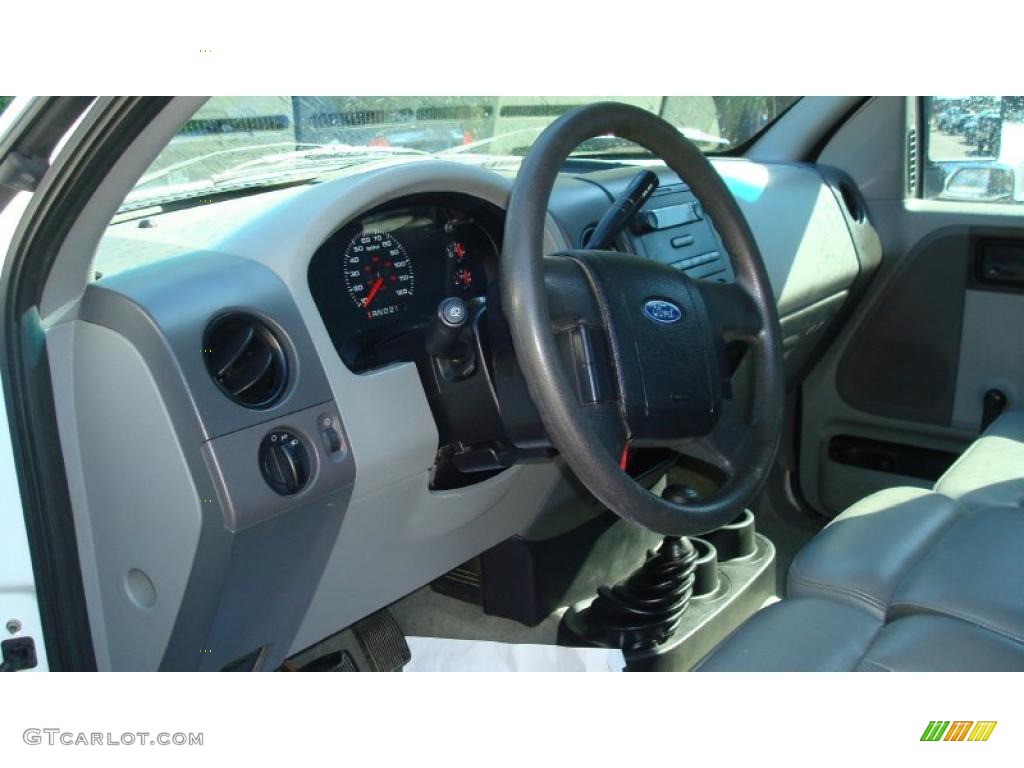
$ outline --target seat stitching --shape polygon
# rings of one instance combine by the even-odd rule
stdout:
[[[789,572],[789,579],[795,581],[804,586],[820,589],[826,593],[830,592],[848,596],[866,604],[870,607],[880,610],[884,613],[886,606],[886,602],[877,600],[874,596],[854,588],[831,584],[804,577],[791,566]]]
[[[847,595],[881,611],[884,617],[894,595],[927,558],[930,551],[942,541],[958,524],[967,510],[965,506],[958,501],[933,490],[924,493],[936,496],[952,504],[953,514],[934,530],[920,543],[896,576],[889,594],[881,600],[865,592],[849,587],[842,587],[806,578],[800,574],[800,552],[791,564],[788,573],[789,578],[810,587],[817,587],[827,592],[831,590],[839,594]]]
[[[967,510],[963,505],[948,497],[943,497],[953,505],[953,514],[938,527],[929,533],[925,540],[916,547],[912,557],[908,558],[901,568],[893,581],[892,588],[881,606],[884,620],[888,622],[895,597],[902,587],[922,568],[935,548],[955,530],[962,521]]]
[[[863,656],[858,665],[859,666],[867,665],[871,665],[875,667],[879,670],[886,672],[895,672],[896,670],[871,659],[863,658]]]
[[[967,612],[941,607],[937,607],[927,604],[905,599],[901,599],[890,605],[889,615],[893,615],[893,609],[903,607],[910,609],[916,609],[926,614],[944,616],[962,621],[982,628],[1018,643],[1024,643],[1024,636],[975,616]],[[901,616],[896,614],[894,620],[921,614],[906,613]]]
[[[856,663],[853,668],[855,670],[859,665],[863,663],[867,655],[885,627],[886,624],[884,616],[878,627],[874,630],[870,639],[865,646],[864,650],[860,655]]]
[[[895,615],[898,619],[898,613],[894,615],[894,608],[902,605],[941,615],[952,616],[1010,638],[1018,642],[1024,642],[1024,637],[1018,637],[994,626],[979,618],[973,618],[968,614],[960,614],[956,610],[922,604],[898,596],[906,585],[911,584],[918,573],[926,567],[929,555],[957,530],[967,517],[978,512],[967,508],[955,500],[953,500],[963,513],[957,515],[933,537],[927,550],[902,574],[889,598],[889,603],[885,613],[885,622]]]
[[[800,574],[797,569],[791,567],[789,575],[790,579],[804,586],[819,588],[826,592],[832,592],[842,595],[846,595],[867,603],[871,607],[882,609],[886,608],[886,602],[877,599],[869,593],[855,588],[816,580]]]
[[[824,591],[848,596],[866,603],[872,607],[884,610],[887,604],[885,600],[879,600],[869,593],[856,588],[816,580],[805,576],[791,566],[789,575],[790,579],[808,587],[819,588]]]

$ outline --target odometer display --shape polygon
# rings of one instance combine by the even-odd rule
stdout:
[[[402,243],[392,233],[368,230],[356,234],[348,243],[343,258],[344,280],[349,295],[357,308],[369,319],[385,318],[405,311],[414,294],[415,278],[410,259]]]

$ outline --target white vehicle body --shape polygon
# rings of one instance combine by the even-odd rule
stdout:
[[[12,447],[4,389],[0,386],[0,488],[4,489],[0,497],[0,596],[0,639],[25,636],[34,638],[39,663],[35,671],[47,671],[47,666],[35,582]],[[31,196],[30,192],[20,192],[0,214],[0,271],[4,264],[18,224]],[[6,136],[16,118],[28,103],[29,99],[17,99],[0,117],[0,141]]]

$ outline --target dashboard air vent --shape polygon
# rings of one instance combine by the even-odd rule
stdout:
[[[596,229],[597,225],[595,222],[587,225],[581,232],[579,240],[579,248],[584,249],[591,236]],[[627,250],[623,245],[622,237],[618,236],[611,244],[608,248],[608,250],[623,252]]]
[[[233,401],[242,406],[256,409],[269,407],[279,400],[286,386],[288,374],[287,358],[280,340],[267,324],[246,313],[231,313],[217,318],[208,326],[203,343],[203,354],[208,372],[222,392]]]
[[[909,196],[916,197],[918,186],[917,182],[918,170],[918,151],[917,132],[915,128],[911,127],[908,131],[907,136],[907,146],[906,150],[907,166],[907,191]]]
[[[857,222],[863,221],[865,217],[865,213],[863,209],[858,191],[855,189],[852,183],[844,179],[838,183],[838,189],[843,203],[852,219]]]

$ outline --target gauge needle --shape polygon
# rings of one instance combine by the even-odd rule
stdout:
[[[383,278],[378,277],[374,283],[366,297],[364,298],[363,303],[364,308],[368,307],[383,284]]]

